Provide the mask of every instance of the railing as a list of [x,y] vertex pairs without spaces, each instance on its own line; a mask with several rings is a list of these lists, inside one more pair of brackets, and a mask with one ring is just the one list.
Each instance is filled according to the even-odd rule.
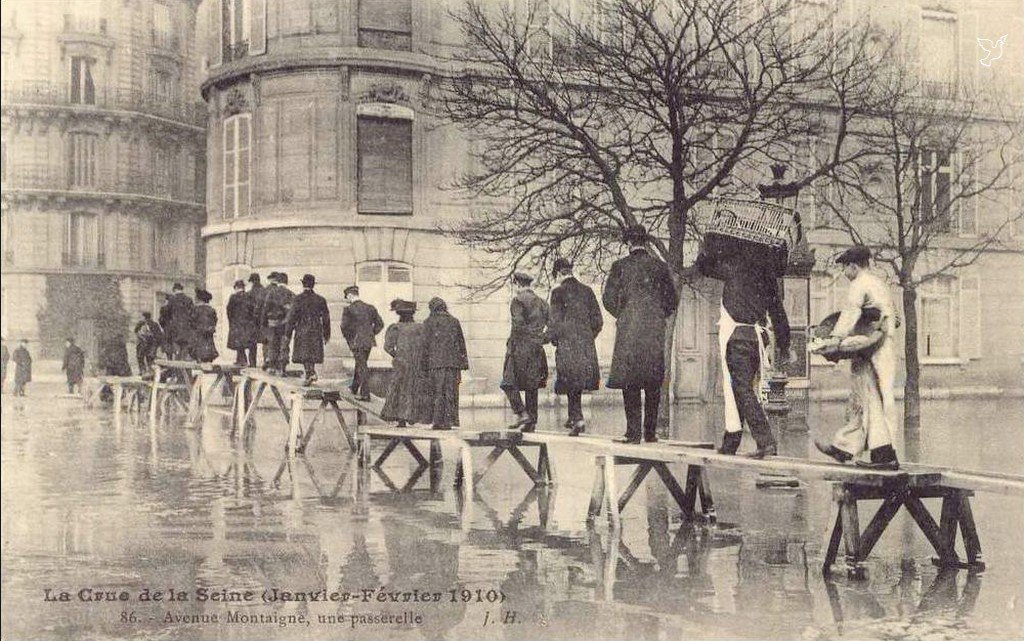
[[5,105],[37,104],[63,106],[90,106],[98,108],[133,111],[154,115],[195,126],[206,127],[207,112],[205,103],[180,101],[170,97],[140,90],[111,89],[96,86],[93,95],[88,97],[82,92],[73,96],[67,83],[55,83],[44,80],[35,80],[12,85],[3,89],[2,100]]
[[63,29],[64,33],[77,33],[100,34],[105,35],[109,32],[106,18],[95,16],[68,14],[64,14],[63,19]]
[[180,176],[165,177],[134,171],[125,176],[117,176],[111,172],[100,170],[95,173],[95,179],[86,183],[74,182],[66,166],[61,167],[39,163],[22,163],[7,168],[7,177],[3,182],[3,189],[33,189],[78,192],[92,192],[119,193],[148,196],[186,202],[203,202],[203,196],[189,190]]
[[94,254],[71,253],[66,251],[62,253],[62,266],[69,267],[86,267],[101,268],[106,266],[105,254],[101,252]]

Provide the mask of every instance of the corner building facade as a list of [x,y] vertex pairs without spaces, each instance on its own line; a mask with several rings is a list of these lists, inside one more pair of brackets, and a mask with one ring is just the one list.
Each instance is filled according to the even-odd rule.
[[65,337],[73,335],[87,353],[87,368],[92,369],[103,337],[125,335],[142,310],[157,310],[161,296],[176,280],[188,286],[200,283],[199,232],[204,217],[206,109],[198,100],[199,64],[194,38],[199,0],[4,0],[2,7],[2,262],[2,330],[6,340],[28,339],[35,359],[59,358]]
[[[256,272],[285,271],[294,291],[303,273],[313,273],[330,307],[335,334],[327,347],[325,370],[336,373],[350,355],[337,329],[344,303],[343,288],[358,283],[363,299],[377,306],[387,324],[395,320],[387,305],[396,297],[417,301],[421,319],[432,296],[442,296],[463,323],[473,363],[471,390],[496,389],[507,330],[507,300],[466,303],[463,286],[475,278],[470,255],[438,231],[447,223],[469,213],[445,187],[469,159],[467,143],[443,122],[434,99],[436,65],[458,34],[444,3],[385,0],[208,0],[202,10],[207,11],[209,74],[202,90],[211,114],[208,132],[208,221],[203,231],[207,282],[221,310],[235,280]],[[390,362],[378,346],[370,361]],[[222,327],[219,344],[223,350],[226,327]]]

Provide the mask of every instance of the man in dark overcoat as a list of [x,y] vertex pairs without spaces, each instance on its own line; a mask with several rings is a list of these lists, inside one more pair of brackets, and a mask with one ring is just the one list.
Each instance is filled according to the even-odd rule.
[[162,314],[166,323],[163,327],[167,340],[170,358],[185,360],[190,357],[192,338],[192,319],[193,301],[183,293],[183,286],[179,283],[174,283],[172,287],[172,294],[168,299],[166,307],[166,314]]
[[75,343],[74,339],[69,337],[66,341],[62,365],[62,369],[66,376],[66,381],[69,394],[73,394],[77,390],[81,394],[81,385],[84,377],[85,365],[85,352]]
[[8,348],[6,342],[0,339],[0,386],[5,387],[6,381],[7,367],[11,356]]
[[294,299],[286,317],[286,340],[291,340],[294,334],[292,360],[303,365],[307,384],[311,384],[317,380],[316,365],[324,362],[324,347],[331,335],[329,310],[325,298],[314,292],[315,276],[306,273],[301,279],[303,290]]
[[228,322],[228,331],[227,346],[236,352],[235,364],[243,366],[256,367],[256,349],[258,328],[255,302],[250,293],[245,291],[245,283],[241,280],[236,280],[233,287],[234,291],[227,301],[226,313]]
[[286,332],[286,322],[287,314],[295,296],[286,286],[288,280],[286,273],[274,272],[269,276],[270,285],[266,290],[266,294],[260,316],[260,325],[267,327],[268,340],[265,350],[266,359],[265,364],[266,371],[283,376],[289,360],[289,344]]
[[[256,343],[262,353],[262,362],[266,363],[266,350],[268,338],[267,329],[259,324],[260,317],[266,294],[266,288],[262,285],[260,275],[254,272],[249,275],[248,280],[250,287],[248,293],[252,306],[256,326],[255,335]],[[252,366],[255,367],[258,362],[255,349],[253,352]]]
[[548,304],[534,292],[531,286],[533,278],[526,274],[516,272],[512,279],[517,290],[510,304],[511,329],[507,341],[501,386],[517,419],[508,427],[512,429],[521,428],[525,432],[535,431],[538,412],[538,390],[546,385],[548,371],[546,357],[543,347],[545,340],[545,330],[548,319]]
[[431,415],[432,429],[447,430],[459,425],[459,386],[461,382],[461,371],[469,369],[467,350],[461,323],[448,310],[445,301],[437,296],[428,302],[429,316],[423,323],[424,345],[424,361],[430,381],[430,396],[433,402]]
[[25,396],[25,387],[32,379],[32,358],[28,350],[28,341],[23,339],[20,344],[13,353],[12,359],[15,364],[14,385],[13,391],[16,396]]
[[[666,318],[675,311],[678,299],[669,269],[664,262],[650,254],[647,248],[648,235],[643,225],[632,225],[625,231],[624,240],[629,248],[629,255],[614,262],[607,278],[602,298],[604,307],[616,320],[616,335],[608,387],[622,390],[627,424],[624,442],[640,443],[641,437],[648,442],[655,442],[658,411],[665,368],[664,361]],[[641,412],[641,391],[644,396]]]
[[595,341],[603,326],[602,312],[594,291],[574,276],[572,263],[560,257],[554,264],[554,275],[559,284],[551,291],[548,327],[548,336],[555,349],[556,372],[555,393],[567,395],[568,415],[566,427],[570,429],[570,435],[575,436],[584,431],[586,426],[582,411],[582,392],[598,390],[600,373]]
[[162,330],[159,324],[152,320],[151,312],[142,311],[142,318],[135,326],[133,332],[136,338],[136,357],[140,375],[145,375],[151,368],[156,357],[157,351],[164,339]]
[[360,300],[358,286],[352,285],[344,290],[345,297],[349,304],[343,311],[341,331],[353,355],[355,362],[355,370],[350,390],[359,400],[369,401],[368,381],[369,377],[368,358],[372,349],[376,344],[375,336],[384,328],[383,320],[374,306]]
[[214,340],[217,322],[217,313],[209,303],[212,299],[212,295],[209,291],[202,289],[196,289],[195,293],[198,303],[193,307],[192,326],[192,345],[191,354],[193,359],[202,363],[213,362],[218,355]]

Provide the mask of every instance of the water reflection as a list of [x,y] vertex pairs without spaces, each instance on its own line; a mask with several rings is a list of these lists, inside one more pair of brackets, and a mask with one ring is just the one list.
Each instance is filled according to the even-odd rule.
[[[175,417],[152,429],[145,417],[125,416],[119,426],[107,413],[30,399],[24,416],[4,401],[3,443],[4,637],[76,639],[164,638],[205,639],[284,638],[492,639],[843,638],[1016,638],[1024,628],[1024,614],[1006,605],[1020,599],[1024,562],[1014,548],[1024,507],[1002,498],[977,496],[977,511],[990,563],[983,591],[978,573],[938,571],[927,562],[931,551],[907,518],[882,539],[872,557],[869,582],[826,581],[816,572],[832,507],[827,486],[802,483],[798,488],[758,490],[753,475],[717,471],[712,478],[720,524],[715,526],[681,521],[673,500],[658,482],[643,485],[624,514],[622,528],[587,527],[585,518],[593,471],[592,460],[568,449],[551,448],[559,482],[555,487],[533,486],[512,460],[498,461],[465,504],[453,487],[453,466],[434,467],[396,456],[379,470],[361,472],[341,435],[319,430],[302,456],[286,457],[284,421],[261,415],[246,441],[232,442],[227,418],[212,411],[201,429],[189,430]],[[78,603],[40,608],[41,585],[228,590],[363,591],[454,590],[458,599],[411,608],[425,617],[420,625],[404,622],[388,627],[314,624],[309,627],[169,626],[160,620],[166,607],[137,607],[158,617],[128,630],[116,621],[117,608]],[[387,613],[401,618],[408,603],[300,602],[237,605],[249,612],[318,616]],[[224,615],[224,604],[188,602],[174,608],[182,614]],[[808,434],[786,433],[780,441],[787,455],[807,454]],[[923,438],[902,444],[911,457],[938,455]],[[461,599],[463,592],[504,592],[505,603]],[[696,438],[707,425],[688,418],[679,437]],[[1007,466],[1013,457],[995,452],[993,460]],[[1004,407],[994,424],[1007,425]]]

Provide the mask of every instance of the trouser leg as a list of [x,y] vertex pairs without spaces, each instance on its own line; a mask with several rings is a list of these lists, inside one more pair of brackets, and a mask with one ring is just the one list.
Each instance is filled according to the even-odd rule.
[[254,344],[246,350],[246,362],[247,366],[252,367],[256,367],[257,363],[257,348],[256,344]]
[[354,384],[358,396],[366,396],[369,394],[368,389],[368,358],[370,350],[360,349],[353,352],[355,363]]
[[247,356],[245,348],[236,350],[236,357],[235,364],[241,366],[245,366],[247,363]]
[[568,419],[573,422],[579,421],[583,421],[582,404],[582,391],[570,391],[567,393],[568,415]]
[[641,427],[641,388],[636,386],[631,386],[622,390],[626,420],[626,437],[635,439],[640,437]]
[[644,414],[643,419],[644,437],[649,438],[654,437],[656,432],[661,394],[661,388],[660,384],[646,386],[644,389]]
[[307,378],[316,375],[316,368],[315,363],[303,363],[304,373]]
[[538,415],[538,398],[539,396],[538,389],[524,390],[525,398],[525,406],[526,412],[530,415],[534,422],[536,422]]
[[732,382],[732,388],[741,420],[746,423],[759,449],[775,444],[775,440],[766,416],[755,391],[755,380],[759,374],[760,362],[759,347],[755,341],[730,339],[727,348],[726,360]]
[[510,407],[517,416],[523,414],[526,410],[520,391],[517,389],[505,388],[504,391],[507,399],[508,399]]

